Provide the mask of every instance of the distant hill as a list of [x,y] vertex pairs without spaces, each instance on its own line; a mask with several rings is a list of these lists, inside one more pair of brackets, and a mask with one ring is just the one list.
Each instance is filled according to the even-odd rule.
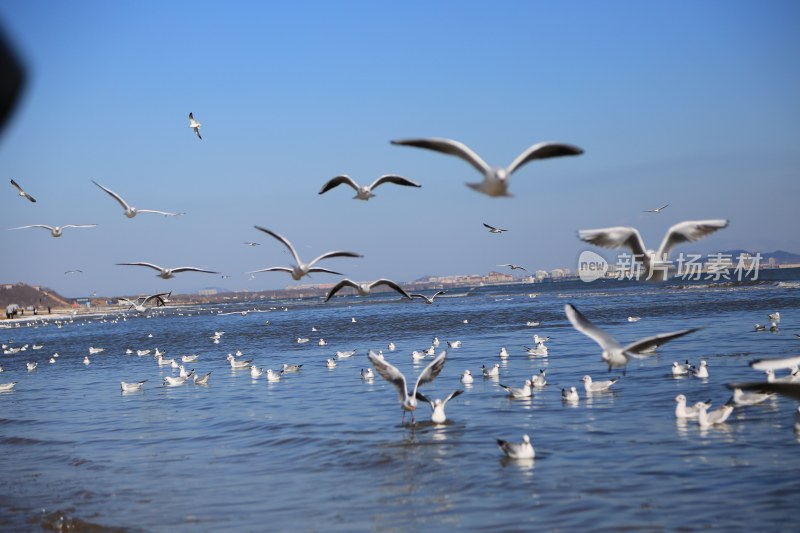
[[34,306],[46,310],[47,307],[61,308],[70,306],[71,302],[54,291],[44,287],[32,286],[22,283],[14,284],[0,284],[0,311],[3,311],[4,316],[5,307],[11,304],[16,304],[23,308],[30,306]]

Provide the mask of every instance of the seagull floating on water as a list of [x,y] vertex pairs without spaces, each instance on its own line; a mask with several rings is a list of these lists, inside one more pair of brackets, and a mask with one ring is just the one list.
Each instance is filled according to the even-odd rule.
[[707,362],[705,360],[701,360],[698,368],[692,370],[694,377],[705,379],[709,377]]
[[282,366],[282,373],[290,373],[299,372],[304,364],[295,364],[291,365],[284,363]]
[[745,393],[740,387],[733,387],[733,403],[738,406],[746,406],[755,405],[774,397],[774,393],[760,393],[756,392],[752,393]]
[[254,273],[272,271],[281,271],[290,273],[294,280],[299,280],[303,277],[311,273],[318,272],[342,275],[340,273],[319,267],[312,266],[319,261],[324,259],[338,257],[350,257],[359,258],[364,256],[352,252],[338,251],[328,252],[319,256],[307,264],[302,262],[292,244],[284,237],[268,229],[258,226],[253,227],[270,235],[284,244],[289,250],[294,258],[296,264],[290,267],[273,267],[252,271],[246,273]]
[[524,383],[522,388],[516,388],[508,386],[501,384],[498,385],[508,392],[510,397],[514,399],[524,399],[532,397],[532,384],[530,380],[526,380]]
[[585,242],[606,248],[615,249],[626,247],[633,253],[632,262],[642,262],[647,279],[651,279],[658,270],[661,281],[667,279],[667,271],[670,265],[669,254],[673,247],[681,243],[698,241],[719,230],[728,227],[729,221],[722,219],[687,221],[676,224],[669,228],[657,251],[646,249],[641,235],[636,228],[622,226],[578,231],[579,238]]
[[685,376],[689,374],[690,370],[684,365],[679,364],[677,361],[673,361],[671,370],[672,376],[676,377]]
[[121,386],[121,390],[124,392],[131,392],[135,391],[142,390],[144,384],[148,380],[144,380],[137,382],[126,382],[122,381],[120,382]]
[[494,227],[488,224],[484,223],[482,225],[488,229],[490,233],[499,234],[508,231],[507,229],[500,228]]
[[498,445],[505,455],[511,459],[533,459],[535,456],[535,451],[531,443],[528,434],[523,434],[521,443],[514,443],[499,439],[496,440]]
[[472,375],[470,370],[466,369],[463,373],[461,378],[461,382],[465,384],[469,384],[473,383],[474,379]]
[[432,401],[428,399],[421,393],[417,391],[417,398],[428,403],[432,409],[431,421],[435,424],[444,424],[447,420],[445,412],[445,406],[450,400],[458,396],[464,392],[463,390],[456,390],[446,397],[444,400],[436,399]]
[[189,114],[189,126],[196,134],[201,141],[203,139],[202,138],[200,134],[200,128],[202,125],[195,120],[191,111]]
[[10,228],[10,230],[24,229],[29,228],[42,228],[46,229],[50,231],[52,236],[56,238],[61,237],[64,229],[69,228],[87,228],[96,227],[96,224],[83,224],[75,225],[53,226],[38,224],[34,224],[20,227]]
[[609,380],[594,381],[588,374],[582,377],[582,381],[584,384],[584,388],[587,393],[602,392],[607,391],[619,380],[618,376]]
[[642,355],[643,351],[696,331],[701,328],[693,328],[652,336],[632,342],[625,346],[620,345],[614,338],[591,322],[571,304],[565,304],[565,313],[575,329],[592,339],[602,348],[602,360],[608,364],[609,370],[613,367],[625,367],[630,358],[643,358],[648,356]]
[[535,144],[524,151],[507,167],[491,167],[473,151],[464,144],[455,140],[437,138],[417,139],[395,140],[390,142],[395,145],[412,146],[436,151],[461,158],[470,164],[484,176],[484,181],[476,183],[466,183],[468,187],[492,197],[503,196],[513,196],[507,191],[511,174],[528,162],[539,159],[582,154],[583,150],[575,146],[560,143],[546,142]]
[[188,376],[184,377],[179,376],[175,377],[169,376],[165,376],[163,379],[165,385],[171,387],[181,386],[185,384],[188,379]]
[[727,420],[734,410],[734,406],[730,402],[725,404],[718,409],[708,413],[707,410],[706,404],[702,402],[697,402],[694,407],[698,410],[698,422],[701,428],[706,428],[712,425],[721,424]]
[[562,400],[572,402],[577,402],[579,399],[579,395],[575,386],[573,386],[568,389],[562,388]]
[[411,412],[412,422],[413,424],[413,413],[416,409],[417,405],[417,391],[423,385],[431,382],[441,373],[446,361],[447,352],[443,351],[433,360],[431,361],[419,375],[415,383],[413,390],[409,393],[405,376],[399,370],[386,360],[379,357],[372,350],[368,354],[368,358],[379,375],[397,388],[399,398],[403,412],[403,421],[407,410]]
[[482,373],[484,377],[498,377],[499,375],[500,364],[496,362],[493,366],[489,367],[482,365]]
[[712,403],[710,399],[705,402],[700,402],[691,407],[687,407],[687,398],[682,394],[680,394],[675,397],[676,406],[675,413],[676,418],[681,419],[696,419],[699,414],[699,409],[697,406],[701,403],[708,409]]
[[175,274],[182,272],[199,272],[204,273],[219,274],[219,272],[212,271],[195,267],[164,268],[154,264],[145,262],[134,262],[132,263],[118,263],[119,266],[144,266],[159,271],[158,277],[165,279],[173,278]]
[[533,386],[537,388],[541,388],[545,387],[547,383],[546,378],[546,369],[539,369],[539,375],[535,375],[531,377],[531,382]]
[[369,283],[357,283],[349,279],[344,279],[331,288],[326,297],[325,302],[329,301],[338,291],[345,287],[350,287],[354,288],[359,296],[368,296],[373,288],[377,286],[385,286],[390,288],[399,293],[410,300],[413,297],[410,295],[396,283],[388,279],[383,279],[383,278]]
[[367,381],[372,381],[374,378],[374,374],[371,367],[366,369],[361,369],[360,374],[362,380]]
[[332,369],[336,367],[337,363],[335,359],[331,358],[330,358],[326,360],[326,362],[327,368]]
[[372,190],[384,183],[391,183],[404,186],[421,187],[420,184],[399,175],[387,174],[379,177],[371,184],[367,186],[361,186],[347,175],[339,175],[329,180],[322,188],[319,193],[320,195],[342,184],[348,185],[356,191],[356,195],[352,199],[368,200],[376,195],[372,194]]
[[0,384],[0,392],[8,392],[14,389],[14,388],[17,383],[18,382],[9,382],[11,383],[6,383]]
[[103,190],[118,202],[124,210],[124,213],[127,218],[134,218],[139,213],[147,213],[160,214],[166,216],[177,216],[182,213],[174,213],[157,210],[139,209],[129,205],[122,197],[113,191],[101,185],[95,181],[91,180],[94,184]]
[[35,203],[36,201],[31,195],[24,190],[23,191],[22,187],[13,179],[10,180],[11,185],[17,189],[18,193],[18,195],[29,200],[31,202]]

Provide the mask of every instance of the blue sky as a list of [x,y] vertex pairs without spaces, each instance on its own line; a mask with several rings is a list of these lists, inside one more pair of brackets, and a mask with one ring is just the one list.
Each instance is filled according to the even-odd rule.
[[[387,277],[403,282],[427,275],[486,273],[500,263],[517,263],[532,268],[574,267],[583,246],[575,230],[625,224],[637,227],[654,248],[670,225],[693,218],[729,218],[731,226],[689,250],[715,251],[734,248],[800,251],[798,233],[800,88],[800,4],[791,1],[563,2],[227,2],[55,2],[6,0],[0,4],[0,23],[28,68],[28,82],[22,102],[0,137],[0,175],[6,184],[0,202],[1,281],[43,284],[68,296],[132,294],[169,290],[185,292],[211,286],[234,290],[282,288],[294,283],[287,273],[262,273],[252,280],[243,272],[290,263],[282,245],[252,227],[260,224],[288,237],[306,261],[330,249],[362,252],[364,259],[333,259],[325,265],[359,281]],[[491,164],[507,164],[530,144],[551,139],[581,146],[583,156],[532,162],[513,174],[511,198],[489,198],[463,185],[480,177],[466,162],[431,151],[389,145],[391,138],[444,137],[463,141]],[[369,202],[352,200],[353,190],[340,188],[318,196],[322,183],[342,172],[366,183],[385,173],[399,173],[423,184],[420,190],[384,185]],[[165,282],[148,269],[114,265],[133,261],[211,268],[232,277],[185,273]],[[143,214],[127,220],[116,203],[91,183],[93,179],[119,193],[136,207],[187,212],[174,218]],[[97,228],[68,230],[57,240],[41,229],[5,230],[23,224],[98,224]],[[7,180],[14,178],[39,200],[35,205],[16,197]],[[187,126],[190,110],[203,125],[201,142]],[[483,222],[511,230],[499,236],[484,231]],[[641,212],[668,202],[671,206],[657,216]],[[310,282],[332,282],[339,278],[321,273]],[[83,275],[63,275],[69,269],[82,269]]]

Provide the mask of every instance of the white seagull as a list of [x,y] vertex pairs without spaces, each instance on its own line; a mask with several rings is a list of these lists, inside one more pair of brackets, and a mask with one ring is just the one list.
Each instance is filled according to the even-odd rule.
[[485,178],[482,182],[466,184],[472,189],[492,197],[503,196],[513,196],[507,191],[511,174],[526,163],[538,159],[582,154],[583,150],[575,146],[559,143],[547,142],[535,144],[524,151],[507,167],[491,167],[473,151],[462,143],[453,140],[432,138],[433,139],[418,139],[396,140],[391,141],[392,144],[424,148],[456,156],[466,161],[482,174]]
[[729,402],[719,408],[709,413],[708,414],[706,404],[702,402],[697,402],[694,407],[698,410],[698,422],[701,428],[706,428],[712,425],[724,423],[732,413],[734,409],[733,404]]
[[17,383],[18,382],[8,382],[10,383],[6,383],[0,384],[0,392],[8,392],[12,390],[14,390],[13,389]]
[[202,138],[200,134],[200,128],[202,125],[195,120],[191,111],[189,114],[189,127],[194,130],[194,131],[200,140],[202,140]]
[[399,370],[386,360],[381,358],[371,350],[368,354],[368,358],[379,375],[396,387],[403,412],[403,422],[406,410],[411,412],[412,422],[413,424],[413,413],[416,409],[417,405],[417,392],[418,388],[425,384],[433,381],[441,372],[446,361],[447,352],[443,351],[433,360],[431,361],[419,375],[415,383],[413,390],[409,393],[405,376]]
[[699,367],[693,370],[693,376],[700,378],[705,379],[709,378],[709,375],[707,363],[705,360],[700,360]]
[[676,224],[669,228],[657,251],[647,250],[639,232],[636,228],[622,226],[578,231],[579,238],[585,242],[605,248],[615,249],[626,247],[630,249],[633,254],[632,261],[643,263],[647,280],[653,278],[654,273],[659,272],[659,279],[663,280],[667,278],[667,270],[670,265],[669,255],[673,247],[681,243],[697,241],[719,230],[728,227],[729,221],[722,219],[687,221]]
[[271,369],[267,369],[267,381],[270,382],[276,382],[280,381],[282,376],[282,372],[276,372]]
[[396,291],[406,298],[411,299],[411,295],[410,295],[396,283],[387,279],[379,279],[370,283],[357,283],[349,279],[343,279],[333,287],[331,289],[328,293],[325,302],[329,301],[338,291],[345,287],[350,287],[354,288],[359,296],[368,296],[373,288],[377,286],[386,286]]
[[362,380],[366,381],[370,381],[374,380],[374,374],[371,367],[366,369],[361,369],[360,374]]
[[526,380],[522,388],[516,388],[499,384],[499,386],[508,392],[510,397],[514,399],[524,399],[532,397],[532,384],[530,380]]
[[36,201],[33,197],[24,190],[23,191],[22,187],[13,179],[10,180],[11,185],[17,189],[19,196],[20,196],[27,199],[31,202],[35,203]]
[[756,392],[752,393],[745,393],[740,387],[733,387],[733,403],[738,406],[746,406],[755,405],[763,402],[770,398],[774,397],[774,394],[770,393],[760,393]]
[[158,277],[165,279],[173,278],[175,274],[182,272],[196,272],[218,274],[218,272],[208,270],[195,267],[186,267],[164,268],[154,264],[145,262],[135,262],[131,263],[119,263],[116,265],[125,266],[144,266],[159,271]]
[[685,376],[689,374],[689,369],[684,365],[679,364],[677,361],[674,361],[671,370],[672,376],[676,377]]
[[106,192],[120,204],[124,210],[124,213],[127,218],[134,218],[139,213],[149,213],[160,214],[166,216],[177,216],[182,213],[174,213],[157,210],[139,209],[129,205],[123,198],[113,191],[101,185],[95,181],[91,180],[94,184]]
[[531,381],[533,386],[537,388],[541,388],[545,387],[547,383],[546,376],[546,369],[539,369],[539,375],[535,375],[531,377]]
[[474,379],[472,375],[470,370],[466,369],[463,373],[461,378],[461,382],[465,384],[469,384],[473,383]]
[[499,376],[500,363],[496,363],[492,366],[487,368],[485,365],[482,365],[482,372],[483,376],[488,378],[495,377]]
[[508,231],[507,229],[500,228],[494,227],[488,224],[484,223],[482,225],[488,229],[490,233],[499,234]]
[[345,358],[349,358],[355,354],[357,350],[350,350],[348,351],[337,351],[336,354],[337,358],[341,359]]
[[290,365],[285,363],[283,364],[282,365],[282,373],[290,373],[299,372],[304,364],[296,364]]
[[347,175],[339,175],[329,180],[322,188],[319,193],[320,195],[342,184],[348,185],[356,191],[356,195],[353,199],[367,200],[375,196],[371,191],[383,183],[393,183],[398,185],[416,187],[421,187],[421,185],[404,177],[397,175],[387,174],[379,177],[371,184],[367,186],[361,186]]
[[619,380],[618,376],[609,380],[594,381],[588,374],[582,377],[582,381],[584,384],[584,388],[587,393],[602,392],[607,391]]
[[623,346],[607,333],[596,326],[591,322],[571,304],[565,304],[565,313],[575,329],[592,339],[602,348],[602,360],[608,364],[609,370],[613,367],[625,367],[630,358],[643,358],[648,356],[642,355],[643,351],[662,344],[668,341],[696,331],[701,328],[692,328],[653,336],[638,340]]
[[687,398],[682,394],[680,394],[675,397],[676,406],[675,413],[676,418],[681,419],[696,419],[699,414],[699,409],[697,406],[701,404],[705,405],[706,409],[710,408],[712,403],[710,399],[705,402],[700,402],[691,407],[687,407]]
[[445,412],[445,406],[450,400],[463,393],[463,390],[456,390],[446,397],[444,400],[436,399],[432,401],[428,399],[421,393],[417,391],[417,398],[422,401],[428,402],[432,409],[431,421],[435,424],[444,424],[447,420]]
[[326,360],[326,364],[327,368],[332,369],[336,367],[337,363],[335,359],[331,358],[330,358]]
[[168,299],[171,295],[171,291],[168,293],[161,293],[148,296],[140,297],[135,301],[121,297],[118,300],[127,302],[129,306],[127,310],[134,309],[138,312],[145,313],[148,309],[146,304],[152,300],[156,300],[155,307],[160,307],[165,305],[165,299]]
[[445,294],[445,291],[441,290],[440,290],[436,292],[436,293],[429,297],[426,296],[421,294],[411,294],[410,297],[413,298],[419,298],[423,300],[427,304],[433,304],[435,298],[440,295]]
[[247,272],[248,273],[254,273],[272,271],[281,271],[291,273],[293,280],[299,280],[304,276],[316,272],[320,272],[341,275],[341,273],[318,267],[313,267],[314,264],[321,260],[336,257],[352,257],[359,258],[364,256],[352,252],[340,251],[328,252],[319,256],[307,264],[302,262],[292,244],[284,237],[268,229],[258,226],[253,227],[268,234],[280,241],[287,247],[293,256],[296,264],[290,267],[273,267]]
[[170,387],[174,387],[184,385],[188,379],[188,377],[183,377],[179,376],[175,377],[169,376],[165,376],[163,379],[165,385]]
[[209,380],[211,375],[211,372],[206,373],[203,377],[198,377],[198,375],[196,374],[192,374],[194,384],[199,385],[208,385]]
[[568,389],[562,388],[561,394],[562,396],[562,400],[572,402],[577,402],[579,399],[579,395],[575,386],[573,386]]
[[644,210],[643,212],[655,213],[659,213],[664,209],[669,206],[669,203],[667,203],[660,207],[652,209]]
[[505,455],[511,459],[533,459],[535,456],[535,451],[531,443],[528,434],[523,434],[521,443],[514,443],[498,439],[497,440],[498,445]]
[[57,238],[62,236],[64,229],[69,228],[87,228],[96,227],[96,224],[83,224],[75,225],[53,226],[39,224],[36,224],[13,228],[10,228],[10,230],[24,229],[29,228],[42,228],[46,229],[50,231],[52,236]]
[[130,392],[135,391],[142,390],[144,383],[148,380],[144,380],[137,382],[126,382],[122,381],[120,382],[121,386],[121,390],[124,392]]

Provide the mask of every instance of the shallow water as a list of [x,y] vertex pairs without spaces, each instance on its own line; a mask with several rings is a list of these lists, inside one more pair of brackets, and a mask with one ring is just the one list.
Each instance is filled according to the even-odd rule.
[[[271,312],[219,316],[217,312],[243,309],[233,306],[165,310],[164,316],[80,319],[68,324],[0,329],[2,342],[45,344],[41,350],[1,356],[0,383],[18,381],[15,391],[0,396],[0,528],[15,530],[56,530],[66,524],[79,531],[99,526],[130,531],[440,531],[447,527],[470,531],[522,531],[530,528],[612,530],[785,530],[793,524],[800,489],[798,439],[793,429],[796,402],[779,397],[757,406],[738,408],[725,425],[701,431],[695,422],[675,423],[673,397],[682,392],[692,402],[709,398],[718,406],[730,397],[727,382],[763,379],[746,365],[751,359],[799,355],[800,289],[795,272],[790,280],[733,285],[637,285],[617,281],[480,288],[463,297],[437,299],[433,305],[401,302],[391,296],[260,302],[257,307]],[[441,399],[459,387],[462,370],[471,368],[476,382],[447,405],[448,425],[431,426],[427,406],[421,405],[415,426],[403,424],[394,389],[379,377],[366,384],[359,377],[368,349],[380,350],[410,378],[428,364],[412,365],[410,351],[429,347],[432,337],[463,341],[463,348],[449,350],[445,370],[423,393]],[[705,328],[662,347],[656,356],[632,363],[612,392],[586,398],[579,379],[586,373],[603,380],[608,374],[595,343],[571,328],[562,309],[568,301],[623,342],[652,334],[696,326]],[[212,370],[210,386],[163,387],[163,377],[177,373],[147,357],[124,354],[128,348],[165,350],[167,358],[197,352],[199,361],[186,365],[201,374]],[[249,370],[232,371],[224,356],[239,349],[259,366],[278,369],[283,362],[305,365],[276,384],[251,379]],[[520,440],[522,433],[530,434],[538,457],[531,463],[505,461],[494,439]],[[529,400],[509,400],[497,382],[517,386],[541,368],[547,369],[548,385]],[[684,359],[709,361],[710,379],[671,378],[670,364]],[[534,333],[550,336],[548,357],[529,357],[524,352]],[[752,326],[776,310],[783,314],[779,333],[755,333]],[[559,391],[574,384],[582,395],[578,405],[563,404]],[[143,392],[121,394],[118,382],[148,379]],[[359,350],[330,371],[324,362],[338,350]],[[501,362],[501,377],[496,381],[480,378],[480,367]],[[106,348],[84,365],[89,345]],[[24,362],[38,360],[39,369],[27,373]],[[220,329],[225,332],[219,345],[208,337]],[[506,345],[512,357],[502,362],[497,354]],[[60,354],[56,364],[46,362],[54,351]],[[628,315],[643,317],[638,323],[627,323]],[[394,353],[385,348],[390,340],[398,345]],[[528,320],[541,321],[540,327],[526,327]]]

